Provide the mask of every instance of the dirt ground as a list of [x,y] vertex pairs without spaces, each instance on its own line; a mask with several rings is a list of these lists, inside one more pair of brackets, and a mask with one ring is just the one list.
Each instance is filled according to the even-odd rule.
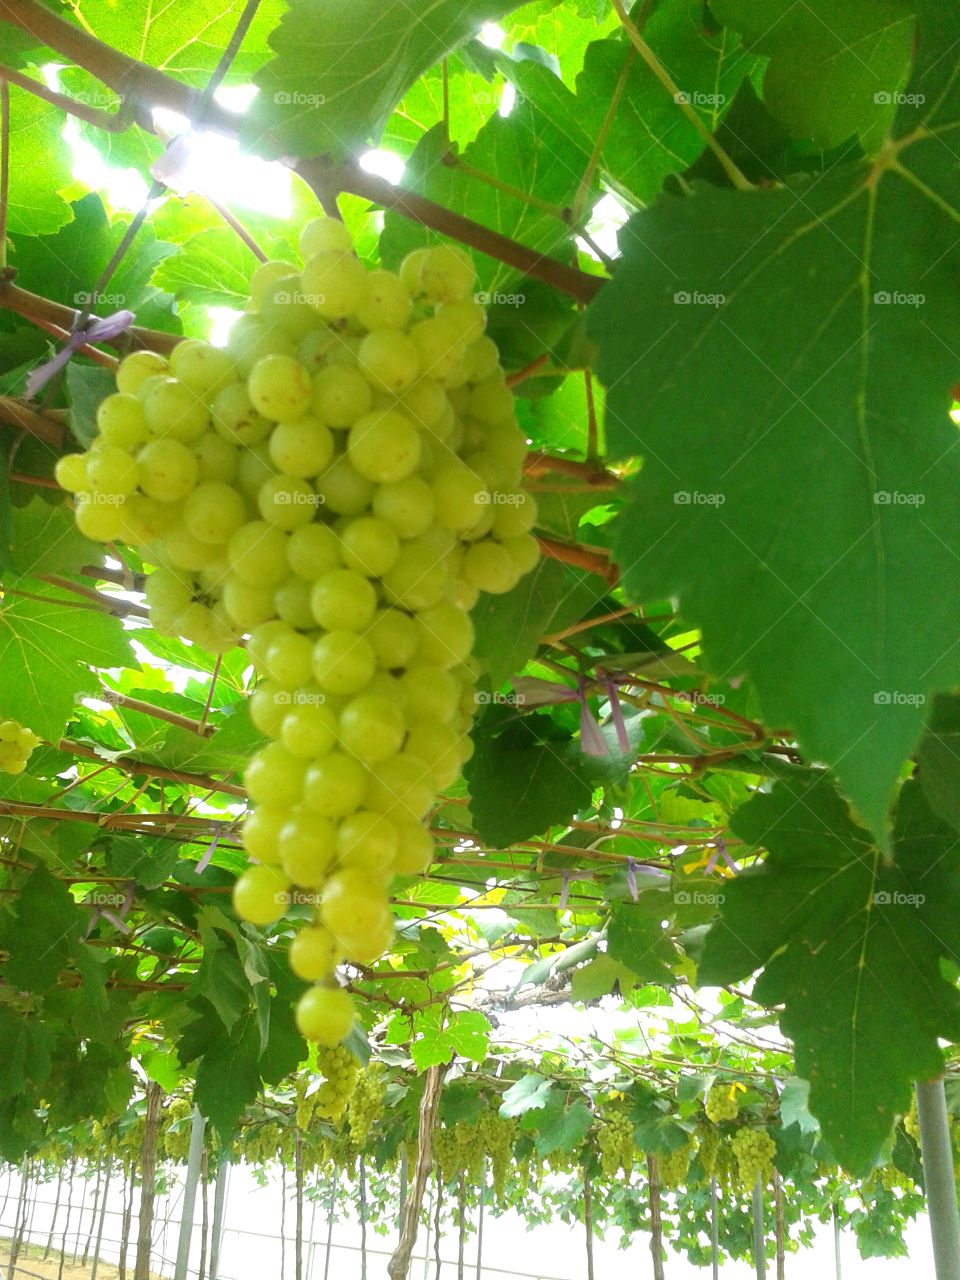
[[[59,1256],[54,1250],[45,1262],[41,1259],[43,1250],[35,1247],[25,1247],[20,1253],[15,1271],[16,1280],[30,1280],[35,1277],[45,1280],[58,1280]],[[89,1280],[91,1273],[90,1266],[71,1265],[68,1260],[63,1267],[62,1280]],[[115,1266],[100,1262],[97,1272],[97,1280],[118,1280],[119,1274]],[[9,1240],[1,1240],[0,1245],[0,1273],[6,1275],[9,1261]],[[127,1270],[128,1280],[132,1275],[132,1263]],[[157,1276],[151,1280],[160,1280]]]

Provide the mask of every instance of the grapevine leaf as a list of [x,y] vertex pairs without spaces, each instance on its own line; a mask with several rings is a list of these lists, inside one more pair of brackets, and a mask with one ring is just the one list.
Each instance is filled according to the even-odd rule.
[[79,445],[89,448],[97,434],[96,413],[101,401],[116,390],[115,378],[111,372],[99,366],[82,364],[74,360],[68,364],[66,372],[66,383],[69,402],[69,423],[72,434]]
[[589,1002],[609,994],[616,988],[625,996],[641,981],[631,968],[618,962],[608,955],[600,955],[572,974],[572,999],[576,1002]]
[[910,69],[914,30],[914,6],[903,0],[850,0],[840,7],[831,0],[807,0],[800,6],[788,0],[713,0],[712,10],[719,21],[739,31],[752,46],[769,57],[763,81],[763,95],[769,109],[800,139],[808,139],[821,148],[832,148],[855,134],[880,136]]
[[10,180],[8,230],[13,236],[27,238],[53,233],[71,221],[73,214],[70,204],[58,193],[70,184],[72,164],[70,149],[62,136],[63,116],[59,110],[30,93],[15,86],[10,91]]
[[660,890],[649,890],[639,895],[638,903],[627,902],[613,904],[608,931],[607,953],[610,959],[624,965],[643,983],[659,982],[670,984],[674,978],[672,963],[675,958],[674,950],[662,923],[667,910],[668,899]]
[[485,1056],[491,1028],[485,1016],[477,1010],[454,1013],[447,1016],[440,1009],[428,1009],[416,1018],[415,1026],[416,1036],[411,1046],[411,1057],[417,1070],[422,1072],[429,1066],[449,1063],[458,1055],[480,1063]]
[[231,229],[211,228],[192,237],[176,252],[162,260],[151,278],[154,285],[189,303],[243,308],[248,300],[250,278],[257,265],[257,259],[249,248]]
[[941,697],[936,700],[927,733],[922,740],[918,756],[918,776],[929,806],[942,819],[947,822],[956,830],[960,831],[960,697]]
[[190,988],[191,995],[204,995],[217,1013],[227,1032],[231,1032],[240,1017],[249,1010],[251,991],[250,984],[234,947],[223,940],[215,929],[201,923],[201,936],[203,947],[203,957]]
[[219,1024],[207,1019],[204,1031],[205,1047],[196,1069],[195,1103],[224,1139],[232,1136],[244,1108],[255,1099],[260,1086],[260,1076],[257,1064],[259,1053],[259,1034],[255,1018],[252,1013],[241,1019],[228,1036]]
[[853,1172],[869,1169],[896,1116],[908,1107],[912,1080],[939,1075],[944,1060],[937,1041],[960,1035],[960,996],[941,974],[941,958],[958,959],[955,918],[960,907],[960,863],[955,834],[931,814],[915,780],[905,785],[898,807],[893,863],[886,862],[872,838],[852,821],[844,803],[824,775],[813,779],[784,781],[735,812],[732,827],[748,843],[769,850],[764,864],[726,883],[720,922],[709,932],[698,976],[707,985],[736,981],[763,967],[754,991],[759,1001],[784,1007],[780,1025],[794,1040],[798,1073],[810,1083],[810,1106],[836,1156]]
[[484,22],[496,20],[518,6],[515,0],[430,0],[414,13],[404,0],[352,0],[348,6],[336,0],[292,0],[269,42],[278,55],[254,77],[260,91],[253,110],[248,136],[259,139],[266,129],[284,150],[297,155],[347,154],[378,142],[390,115],[405,93],[433,64],[471,38]]
[[819,1124],[809,1109],[810,1082],[794,1077],[785,1081],[780,1097],[780,1114],[784,1128],[796,1123],[802,1133],[816,1133],[819,1129]]
[[77,531],[73,514],[65,503],[52,504],[35,497],[27,506],[14,508],[11,514],[12,532],[11,567],[18,573],[39,577],[52,574],[67,575],[78,573],[83,566],[97,561],[100,557],[89,541]]
[[[662,201],[630,222],[622,238],[622,265],[594,305],[591,328],[600,348],[599,372],[607,385],[607,439],[613,457],[644,454],[644,467],[619,522],[618,551],[627,589],[637,599],[676,595],[688,620],[703,627],[705,655],[716,672],[751,677],[767,723],[792,725],[807,756],[830,763],[865,824],[879,835],[885,830],[889,800],[902,763],[917,744],[929,695],[960,682],[960,649],[945,643],[960,582],[959,456],[947,410],[957,362],[937,336],[960,322],[960,301],[951,281],[959,255],[953,221],[941,205],[960,200],[960,178],[940,161],[939,141],[906,143],[892,168],[839,168],[813,181],[751,194],[700,188],[694,198]],[[716,370],[725,369],[723,394],[717,392]]]
[[9,953],[5,968],[5,980],[15,989],[40,993],[52,987],[62,969],[77,951],[84,917],[64,885],[42,865],[32,871],[18,893],[12,919],[3,927],[4,949]]
[[536,1114],[536,1130],[535,1144],[539,1156],[545,1157],[556,1151],[573,1151],[579,1146],[593,1123],[593,1113],[582,1097],[569,1093],[565,1096],[554,1091],[543,1109]]
[[507,1118],[519,1117],[529,1111],[541,1109],[546,1106],[553,1087],[553,1082],[535,1073],[528,1073],[503,1093],[499,1114]]
[[29,1083],[42,1086],[49,1076],[51,1067],[50,1047],[53,1038],[51,1030],[35,1017],[26,1017],[10,1008],[0,1008],[0,1041],[4,1046],[4,1053],[0,1057],[0,1091],[5,1097],[21,1093]]
[[[85,31],[131,57],[172,74],[194,85],[204,85],[220,59],[235,30],[244,8],[244,0],[192,0],[191,5],[174,4],[158,5],[151,0],[124,0],[121,12],[114,0],[79,0],[71,7]],[[283,11],[282,0],[262,0],[241,46],[232,59],[228,71],[233,79],[245,81],[268,57],[267,37]]]
[[36,584],[36,598],[8,597],[0,608],[0,684],[4,691],[4,714],[21,722],[54,744],[59,740],[81,694],[93,694],[99,689],[99,681],[90,667],[127,666],[132,660],[131,648],[118,619],[77,607],[46,593]]
[[572,739],[554,730],[548,716],[539,715],[511,724],[494,739],[489,729],[490,719],[483,716],[474,732],[476,751],[464,769],[470,795],[470,808],[478,835],[499,849],[544,832],[552,825],[566,822],[580,809],[588,806],[593,789],[578,769],[579,749]]

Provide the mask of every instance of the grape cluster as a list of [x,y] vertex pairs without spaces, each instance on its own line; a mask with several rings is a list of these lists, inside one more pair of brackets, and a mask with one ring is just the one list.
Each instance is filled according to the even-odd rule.
[[692,1139],[673,1152],[658,1157],[661,1186],[666,1189],[673,1189],[681,1187],[685,1183],[691,1161],[696,1149],[695,1141]]
[[712,1125],[708,1125],[698,1130],[698,1155],[705,1174],[708,1179],[713,1177],[717,1169],[719,1152],[721,1144],[719,1130]]
[[11,774],[19,774],[24,772],[31,753],[41,740],[28,728],[13,720],[0,721],[0,772]]
[[351,1141],[361,1150],[366,1148],[370,1132],[383,1117],[385,1098],[385,1080],[382,1066],[376,1062],[371,1062],[358,1076],[348,1106],[347,1117]]
[[708,1118],[714,1124],[726,1121],[736,1120],[739,1114],[739,1106],[737,1098],[736,1086],[729,1086],[718,1082],[710,1088],[705,1101],[705,1111]]
[[752,1188],[760,1175],[765,1181],[768,1176],[776,1150],[775,1143],[766,1130],[742,1127],[734,1134],[730,1146],[737,1161],[739,1180],[745,1188]]
[[145,587],[154,626],[219,654],[244,637],[260,683],[250,700],[251,720],[271,741],[251,759],[244,779],[253,808],[244,825],[243,844],[255,862],[236,881],[233,904],[241,917],[260,926],[276,922],[293,899],[313,907],[313,919],[293,940],[289,954],[294,973],[313,984],[297,1004],[297,1025],[307,1038],[332,1047],[348,1035],[354,1016],[350,995],[333,979],[338,963],[370,964],[390,945],[394,929],[387,891],[391,875],[420,873],[431,863],[433,843],[422,822],[440,790],[454,783],[472,748],[466,732],[475,709],[472,608],[481,592],[506,593],[538,560],[534,500],[519,488],[526,444],[475,287],[471,258],[451,245],[418,250],[405,259],[398,274],[363,267],[341,222],[323,217],[307,225],[301,237],[303,270],[282,262],[263,263],[251,279],[251,307],[233,329],[225,351],[192,339],[178,344],[169,359],[138,351],[120,363],[116,392],[99,405],[96,437],[89,451],[60,458],[56,479],[75,496],[76,524],[92,539],[129,542],[156,566]]
[[358,1061],[350,1051],[342,1045],[331,1047],[319,1047],[317,1054],[317,1067],[325,1078],[312,1096],[314,1116],[338,1126],[347,1111],[360,1069]]
[[635,1156],[634,1127],[623,1112],[613,1111],[602,1114],[597,1131],[596,1139],[601,1168],[606,1175],[613,1177],[622,1171],[628,1174],[632,1171]]

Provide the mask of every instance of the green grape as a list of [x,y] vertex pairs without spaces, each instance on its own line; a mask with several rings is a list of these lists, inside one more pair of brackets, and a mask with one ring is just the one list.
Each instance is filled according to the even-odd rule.
[[436,794],[429,780],[429,771],[423,760],[407,752],[401,752],[381,761],[373,775],[369,793],[369,804],[372,809],[383,813],[392,820],[411,820],[415,822],[423,818],[435,802]]
[[400,413],[389,411],[375,411],[357,420],[350,429],[348,439],[349,459],[356,471],[365,479],[381,484],[402,480],[413,472],[420,457],[421,441],[415,426]]
[[293,531],[287,544],[287,563],[294,573],[306,582],[315,581],[328,571],[339,567],[341,562],[339,541],[333,531],[326,525],[314,523],[300,527]]
[[289,571],[287,559],[288,539],[283,530],[266,521],[248,521],[234,533],[227,544],[227,558],[231,573],[244,583],[265,588],[278,585],[285,580]]
[[346,522],[341,532],[341,544],[343,559],[347,568],[372,578],[380,577],[396,563],[400,549],[399,538],[393,526],[386,521],[373,517],[359,517]]
[[263,323],[272,331],[278,330],[296,340],[302,339],[318,327],[319,321],[315,310],[307,302],[299,275],[294,273],[280,278],[267,287],[260,303],[260,312]]
[[410,331],[410,337],[418,348],[422,375],[447,386],[456,381],[465,364],[466,348],[455,327],[448,326],[440,317],[430,317],[415,324]]
[[313,521],[318,502],[317,495],[307,480],[283,475],[273,475],[262,484],[257,495],[257,505],[260,514],[265,521],[284,531],[290,532]]
[[64,455],[56,461],[54,473],[56,481],[65,491],[75,494],[81,492],[88,491],[90,486],[87,474],[88,455],[84,453],[73,453]]
[[309,409],[312,395],[312,382],[309,372],[294,358],[280,354],[266,356],[255,365],[249,375],[247,387],[254,409],[272,422],[298,418]]
[[155,376],[165,376],[168,368],[167,360],[161,355],[150,351],[136,351],[124,357],[118,367],[116,380],[119,393],[134,395],[148,378]]
[[519,575],[509,554],[500,544],[486,539],[468,547],[463,560],[463,575],[467,581],[475,585],[482,591],[492,594],[502,594],[511,589],[516,583]]
[[278,807],[291,807],[301,799],[306,768],[305,762],[293,756],[277,743],[271,743],[255,753],[248,764],[244,777],[245,787],[251,799],[257,804],[271,804]]
[[338,947],[335,940],[328,930],[321,925],[315,925],[301,929],[294,937],[289,947],[289,963],[292,970],[297,976],[307,981],[315,982],[331,977],[336,969]]
[[393,821],[397,831],[397,848],[394,857],[393,870],[396,875],[414,875],[422,873],[428,869],[434,858],[435,847],[433,838],[420,822],[399,819]]
[[212,418],[214,428],[221,437],[229,443],[241,446],[251,446],[268,438],[271,430],[271,421],[256,410],[250,397],[246,384],[237,381],[225,387],[217,393],[212,402]]
[[242,376],[247,378],[258,363],[269,356],[279,355],[291,359],[296,357],[296,345],[289,336],[275,330],[271,330],[253,315],[243,315],[232,328],[227,344],[227,351],[235,361]]
[[374,650],[380,667],[389,669],[406,667],[417,652],[419,637],[417,626],[413,618],[397,609],[384,608],[378,610],[364,634]]
[[177,344],[170,356],[169,365],[171,374],[200,396],[209,396],[217,393],[236,381],[238,372],[232,359],[227,352],[206,342],[190,339]]
[[340,715],[338,729],[340,739],[346,750],[368,765],[385,760],[399,751],[406,732],[406,724],[402,713],[396,703],[375,694],[365,693],[353,698],[344,708]]
[[395,482],[380,485],[373,496],[372,507],[375,515],[392,526],[401,538],[411,538],[421,535],[430,528],[434,518],[434,506],[432,490],[421,477],[412,476]]
[[275,612],[273,591],[266,588],[259,588],[243,581],[232,573],[228,573],[222,584],[221,600],[228,616],[234,625],[244,631],[249,631],[274,617]]
[[267,649],[265,657],[266,672],[273,681],[284,689],[293,690],[308,683],[312,677],[313,654],[313,643],[309,636],[288,627],[274,638]]
[[79,492],[75,498],[74,516],[78,530],[85,536],[95,541],[110,542],[117,538],[122,527],[123,516],[121,503],[113,500],[97,501],[94,495]]
[[472,651],[474,642],[474,627],[468,613],[454,604],[442,602],[419,613],[416,618],[418,645],[418,657],[442,667],[451,667],[467,658]]
[[425,610],[439,603],[449,588],[449,575],[445,566],[429,548],[410,543],[402,547],[395,564],[383,577],[383,587],[387,600],[411,610]]
[[303,802],[306,807],[324,817],[335,818],[345,817],[359,809],[364,801],[368,786],[368,775],[360,761],[335,749],[315,760],[306,771],[303,787]]
[[313,654],[313,677],[326,693],[346,695],[358,693],[370,683],[376,669],[376,656],[372,646],[364,637],[355,632],[346,630],[336,630],[320,637],[315,643]]
[[15,720],[0,720],[0,772],[17,775],[24,772],[33,751],[40,742],[40,738],[29,729]]
[[311,629],[315,626],[310,603],[311,585],[292,573],[276,590],[274,596],[277,615],[291,626],[302,631]]
[[431,301],[445,303],[454,302],[469,296],[475,284],[475,272],[471,256],[458,246],[444,244],[428,249],[421,261],[420,270],[420,289]]
[[325,573],[314,582],[311,593],[311,608],[316,622],[327,630],[363,631],[370,625],[376,612],[377,600],[376,590],[367,578],[349,569],[334,569]]
[[214,431],[208,431],[194,443],[193,451],[198,461],[198,477],[200,481],[216,481],[233,485],[237,478],[239,462],[239,450]]
[[199,476],[199,465],[195,454],[181,442],[174,439],[161,439],[152,441],[143,447],[137,457],[141,488],[146,495],[162,502],[180,502],[196,487]]
[[683,1185],[687,1177],[689,1166],[695,1150],[695,1142],[691,1139],[687,1144],[672,1152],[658,1157],[661,1186],[668,1189],[678,1188]]
[[288,882],[285,876],[272,866],[256,865],[246,869],[235,882],[233,890],[233,906],[238,916],[252,924],[265,925],[279,920],[286,909]]
[[143,408],[147,428],[153,436],[186,442],[197,439],[209,427],[211,420],[209,410],[201,397],[189,387],[172,378],[165,378],[144,393]]
[[300,233],[299,244],[300,253],[305,260],[321,253],[352,253],[353,246],[350,234],[344,223],[338,219],[327,216],[321,216],[308,223]]
[[198,485],[185,501],[183,509],[183,522],[190,534],[202,543],[218,546],[226,544],[244,526],[245,512],[243,499],[236,489],[223,482],[209,482]]
[[294,421],[282,422],[274,428],[269,441],[269,453],[272,462],[281,473],[294,477],[305,478],[316,476],[328,466],[334,455],[334,441],[329,429],[315,417],[305,416]]
[[[361,810],[342,819],[337,829],[337,843],[338,865],[344,868],[355,869],[373,874],[389,873],[397,850],[397,835],[395,826],[380,812]],[[357,931],[350,929],[351,935]]]
[[139,486],[140,470],[137,462],[131,454],[124,449],[108,444],[102,444],[87,455],[86,475],[90,488],[95,493],[123,497],[130,495]]
[[372,409],[373,395],[370,385],[359,370],[341,365],[333,365],[322,369],[314,375],[312,406],[318,418],[333,429],[346,429]]
[[361,325],[368,330],[377,330],[386,328],[400,329],[408,323],[412,302],[409,289],[400,277],[389,271],[379,270],[368,274],[365,300],[357,309],[356,318]]
[[310,304],[322,317],[332,320],[345,318],[353,315],[366,299],[367,287],[367,275],[363,266],[352,253],[333,250],[323,250],[312,255],[307,259],[301,274],[302,289]]
[[259,264],[250,279],[250,299],[254,306],[259,310],[272,288],[278,281],[296,273],[296,266],[281,260],[269,260]]
[[245,816],[241,837],[244,849],[259,862],[271,865],[278,865],[280,860],[279,841],[280,832],[288,819],[288,810],[264,806],[259,806]]
[[338,1044],[347,1038],[354,1024],[355,1012],[352,999],[348,992],[338,987],[315,986],[308,989],[301,997],[296,1008],[296,1025],[305,1039],[330,1047]]
[[339,1125],[346,1114],[361,1069],[355,1057],[341,1045],[333,1048],[320,1048],[317,1053],[317,1067],[325,1078],[313,1096],[315,1114],[320,1119]]
[[360,474],[345,453],[336,457],[330,465],[314,482],[319,501],[330,511],[336,515],[355,516],[365,513],[369,507],[374,487],[370,480]]
[[147,441],[149,432],[142,403],[134,394],[115,393],[104,398],[97,408],[96,421],[99,438],[106,443],[128,451],[136,449]]
[[444,467],[433,480],[433,508],[437,522],[445,528],[459,533],[474,526],[485,513],[491,501],[491,495],[480,476],[460,463]]
[[338,854],[338,839],[336,830],[330,821],[306,809],[295,809],[279,833],[278,846],[283,873],[294,883],[309,889],[321,889],[329,871]]
[[412,725],[422,721],[445,723],[450,722],[457,709],[461,689],[456,680],[444,667],[419,660],[408,668],[400,678],[402,706],[407,722]]
[[359,368],[373,385],[399,396],[414,385],[420,373],[420,356],[418,347],[410,338],[395,329],[384,328],[371,330],[362,341],[358,353]]

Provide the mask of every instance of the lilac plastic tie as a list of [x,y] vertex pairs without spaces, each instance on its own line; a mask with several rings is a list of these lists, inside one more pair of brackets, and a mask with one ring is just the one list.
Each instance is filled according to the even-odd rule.
[[133,311],[124,309],[104,318],[96,318],[83,329],[76,330],[69,336],[64,347],[52,358],[32,371],[28,376],[25,389],[27,398],[32,399],[60,370],[64,368],[81,345],[108,340],[117,336],[128,328],[135,318]]
[[585,691],[585,682],[582,677],[579,682],[577,697],[580,703],[580,730],[581,748],[585,755],[593,757],[604,757],[609,754],[608,745],[603,735],[599,724],[590,709]]
[[718,859],[722,858],[727,867],[733,875],[739,874],[740,867],[733,861],[727,852],[725,842],[722,837],[718,837],[715,841],[715,845],[714,850],[706,864],[705,871],[709,873],[715,871],[717,868]]
[[567,906],[571,881],[581,881],[590,879],[591,875],[590,871],[584,871],[564,870],[562,873],[562,884],[560,896],[558,902],[558,909],[563,910]]
[[616,685],[613,679],[608,676],[605,681],[605,686],[609,699],[612,719],[614,724],[621,753],[627,756],[630,752],[630,744]]
[[638,889],[636,875],[639,864],[632,857],[627,859],[626,870],[626,883],[632,899],[635,904],[638,900]]

